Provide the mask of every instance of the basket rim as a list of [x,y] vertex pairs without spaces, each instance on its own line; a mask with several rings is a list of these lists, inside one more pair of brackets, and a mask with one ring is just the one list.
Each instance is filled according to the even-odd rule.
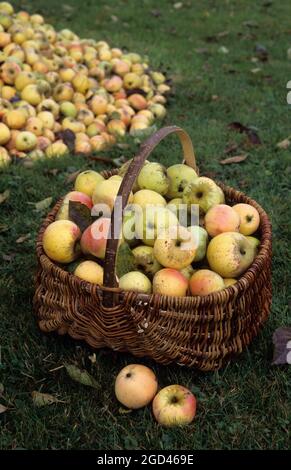
[[[203,304],[207,305],[220,304],[226,301],[230,298],[234,298],[246,291],[252,284],[256,276],[264,267],[265,260],[270,257],[271,243],[271,222],[265,210],[255,201],[242,192],[224,184],[216,181],[216,182],[226,194],[230,193],[238,198],[244,197],[245,203],[250,204],[258,210],[260,217],[260,221],[261,241],[259,251],[252,264],[237,281],[235,284],[213,293],[203,296],[186,296],[180,297],[157,294],[146,294],[130,291],[124,291],[118,287],[109,288],[83,280],[62,268],[62,266],[55,263],[45,254],[42,242],[43,234],[46,228],[55,218],[57,212],[63,200],[63,197],[59,199],[52,209],[46,216],[42,223],[38,232],[36,243],[36,252],[37,258],[42,267],[50,271],[58,277],[62,276],[62,282],[72,283],[92,295],[101,294],[106,291],[114,293],[120,294],[122,299],[126,300],[126,298],[134,293],[137,301],[152,303],[163,301],[171,302],[175,299],[180,303],[194,306]],[[118,170],[107,170],[100,173],[106,178],[119,172]],[[109,306],[107,310],[112,310]],[[107,307],[103,306],[104,310]]]

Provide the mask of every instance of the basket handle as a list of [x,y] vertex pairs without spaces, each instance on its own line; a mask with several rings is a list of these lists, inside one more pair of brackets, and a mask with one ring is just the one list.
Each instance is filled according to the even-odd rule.
[[[149,137],[141,146],[139,152],[133,159],[121,183],[117,196],[121,196],[121,208],[120,205],[120,198],[117,198],[111,215],[111,234],[120,233],[122,226],[122,220],[115,220],[114,215],[114,210],[121,210],[122,213],[127,204],[130,193],[143,165],[147,158],[158,144],[166,137],[171,134],[176,133],[180,139],[181,144],[183,149],[184,159],[187,165],[193,168],[197,171],[195,156],[192,142],[188,134],[182,128],[175,126],[168,126],[160,129]],[[107,242],[104,266],[104,287],[117,287],[117,282],[115,272],[115,266],[117,251],[119,240],[111,236]],[[116,295],[112,292],[108,291],[104,291],[104,305],[111,308],[115,303]]]

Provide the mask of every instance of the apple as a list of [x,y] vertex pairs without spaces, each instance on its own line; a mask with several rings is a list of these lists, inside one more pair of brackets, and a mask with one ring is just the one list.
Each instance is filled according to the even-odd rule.
[[188,183],[184,189],[183,194],[183,202],[188,204],[188,208],[189,207],[194,204],[198,205],[205,213],[213,206],[217,204],[223,204],[225,201],[223,192],[219,186],[217,186],[215,182],[209,178],[205,177],[200,177],[193,181]]
[[173,226],[163,232],[164,233],[159,234],[154,244],[154,254],[157,260],[165,267],[171,268],[179,270],[184,268],[193,262],[195,257],[196,249],[194,238],[191,233],[186,227],[180,226]]
[[231,278],[225,278],[223,280],[224,282],[224,286],[227,287],[228,287],[235,284],[237,281],[237,279]]
[[96,135],[90,138],[90,142],[92,147],[92,151],[97,152],[101,151],[105,149],[107,144],[105,139],[104,136],[100,135]]
[[90,103],[91,110],[93,111],[95,115],[101,115],[105,113],[107,108],[108,102],[106,98],[99,95],[94,95],[90,102]]
[[162,196],[158,193],[154,191],[146,189],[136,191],[133,197],[133,204],[137,205],[143,209],[150,205],[156,206],[160,206],[164,207],[168,204],[167,203],[163,196]]
[[[100,182],[95,189],[92,195],[92,198],[94,205],[98,204],[103,204],[107,205],[111,212],[114,206],[115,200],[118,193],[120,187],[121,181],[113,180],[105,180]],[[128,202],[132,202],[133,196],[131,192]]]
[[183,198],[183,192],[185,188],[189,183],[198,179],[198,175],[194,169],[184,164],[177,164],[170,166],[167,170],[167,175],[170,181],[169,188],[167,193],[167,197],[172,199],[173,198]]
[[178,225],[178,221],[175,215],[165,207],[159,206],[147,206],[146,209],[141,210],[136,212],[135,217],[135,227],[137,238],[143,241],[145,245],[154,246],[155,240],[160,234],[163,230],[169,227]]
[[202,260],[205,257],[206,253],[207,246],[208,240],[208,234],[206,230],[204,228],[197,225],[198,226],[192,226],[188,227],[188,229],[191,233],[194,239],[196,250],[194,261],[194,262],[198,262]]
[[42,120],[37,117],[29,117],[26,123],[26,128],[25,126],[26,131],[32,132],[33,133],[37,136],[41,136],[43,132],[44,126]]
[[0,88],[1,96],[2,98],[9,101],[16,95],[16,90],[15,88],[11,86],[5,85],[6,86],[2,86],[1,90]]
[[141,293],[150,294],[152,290],[152,286],[150,281],[148,277],[144,274],[138,271],[132,271],[123,275],[119,280],[119,288],[125,291],[132,291]]
[[212,238],[219,234],[225,232],[238,232],[240,227],[240,218],[236,211],[231,207],[225,204],[217,204],[209,209],[206,214],[204,220],[205,228],[208,233]]
[[38,136],[37,139],[37,149],[44,151],[42,150],[44,150],[50,145],[51,141],[46,137],[42,136]]
[[78,154],[88,155],[90,154],[92,150],[92,146],[90,142],[90,141],[78,139],[76,139],[74,149],[75,153]]
[[11,135],[9,128],[4,123],[0,123],[0,145],[6,144],[10,139]]
[[143,365],[137,364],[130,364],[122,369],[117,376],[115,383],[115,394],[118,401],[123,405],[130,409],[136,409],[144,407],[152,401],[158,390],[158,384],[157,379],[153,371],[149,368]]
[[78,112],[77,116],[77,120],[78,120],[84,123],[86,127],[92,123],[94,121],[95,117],[92,111],[88,109],[80,109]]
[[60,105],[57,103],[52,99],[48,98],[49,99],[44,99],[37,107],[37,112],[39,113],[44,111],[48,111],[52,114],[55,119],[59,117],[60,108],[63,103]]
[[72,99],[74,94],[74,90],[71,84],[72,83],[68,83],[64,82],[66,83],[59,84],[55,86],[53,93],[53,97],[56,102],[69,101],[73,100]]
[[[45,151],[46,157],[50,158],[59,157],[65,155],[69,153],[69,150],[66,144],[64,144],[62,140],[57,140],[46,147]],[[49,131],[49,129],[45,129],[48,131]]]
[[85,132],[86,128],[86,126],[81,122],[74,119],[75,118],[65,117],[62,122],[62,126],[63,130],[69,129],[70,130],[75,133],[81,132]]
[[125,240],[130,246],[136,246],[140,240],[137,238],[138,236],[136,228],[136,224],[139,213],[142,218],[142,209],[137,206],[133,204],[130,204],[125,207],[123,214],[123,218],[122,233]]
[[74,103],[67,101],[63,101],[60,105],[60,111],[63,116],[68,117],[74,118],[76,117],[78,112],[76,107]]
[[17,150],[22,151],[28,151],[32,150],[36,147],[37,143],[37,137],[32,132],[26,131],[20,131],[15,140],[15,145]]
[[18,73],[21,72],[21,67],[15,62],[10,62],[6,61],[1,67],[1,77],[4,81],[5,83],[9,85],[13,85],[17,76]]
[[148,276],[151,277],[158,271],[163,267],[156,259],[153,252],[153,248],[149,246],[145,245],[141,245],[133,248],[132,252],[135,258],[136,268],[141,271]]
[[79,255],[80,251],[77,243],[81,236],[81,232],[78,226],[70,220],[59,220],[51,223],[45,230],[43,236],[43,248],[48,257],[57,262],[62,263],[69,263],[75,260]]
[[126,131],[126,127],[123,121],[122,121],[118,119],[113,119],[108,122],[107,127],[108,132],[116,136],[117,137],[122,137],[125,135]]
[[128,102],[131,107],[137,111],[145,109],[148,107],[148,103],[146,99],[140,94],[136,93],[133,94],[128,97]]
[[133,89],[140,88],[141,84],[141,80],[140,76],[135,73],[129,72],[130,73],[126,73],[123,78],[123,82],[124,88],[129,89]]
[[246,236],[247,240],[250,242],[254,249],[256,254],[258,254],[259,251],[260,241],[258,238],[251,236]]
[[188,280],[181,271],[171,268],[163,268],[158,271],[154,276],[153,281],[153,293],[165,295],[176,296],[186,296],[188,287]]
[[85,205],[86,206],[90,209],[92,209],[93,204],[91,199],[88,195],[78,191],[70,191],[64,198],[61,207],[60,207],[56,216],[56,220],[69,219],[69,202],[71,201],[80,202],[80,203]]
[[21,99],[26,101],[30,104],[34,106],[36,106],[42,101],[42,97],[40,93],[36,84],[29,84],[25,86],[21,92]]
[[110,235],[110,218],[101,217],[94,222],[88,227],[85,230],[82,235],[81,242],[81,249],[84,254],[88,254],[98,257],[96,258],[104,259],[105,255],[107,240]]
[[158,103],[154,103],[150,105],[148,109],[151,111],[155,119],[161,120],[164,119],[164,118],[166,114],[166,110],[163,104]]
[[190,279],[189,284],[190,290],[192,295],[197,295],[204,296],[217,291],[221,290],[225,287],[223,278],[218,274],[208,269],[201,269],[194,272],[194,273]]
[[104,86],[107,91],[111,93],[119,91],[122,87],[123,83],[123,80],[118,76],[117,75],[113,75],[112,77],[106,80],[105,81]]
[[55,122],[54,116],[52,112],[48,111],[42,111],[38,113],[37,117],[42,123],[44,128],[46,128],[52,130],[54,126]]
[[180,385],[170,385],[165,387],[158,392],[153,401],[152,407],[154,416],[158,423],[162,426],[168,427],[185,425],[192,422],[196,413],[196,398],[188,389]]
[[258,229],[260,222],[260,217],[259,213],[256,208],[248,204],[241,203],[233,206],[233,210],[237,213],[240,219],[240,226],[239,230],[242,234],[247,236],[253,234]]
[[0,168],[8,167],[11,162],[11,158],[8,153],[5,147],[0,146]]
[[130,72],[130,65],[126,62],[120,59],[116,61],[113,66],[113,71],[117,74],[122,77],[126,74]]
[[225,232],[218,235],[211,240],[207,249],[207,258],[210,268],[224,278],[235,278],[239,276],[248,269],[253,262],[255,255],[255,248],[244,235],[236,232]]
[[165,167],[159,163],[154,162],[150,162],[143,166],[138,176],[138,184],[141,189],[149,189],[157,192],[162,195],[166,195],[168,191],[170,182],[167,175],[167,171]]
[[87,170],[82,172],[80,172],[75,181],[75,190],[83,193],[88,195],[91,198],[95,189],[100,182],[104,181],[104,177],[99,173],[95,171],[91,170]]
[[85,281],[101,285],[103,284],[103,269],[99,264],[95,262],[90,260],[86,260],[79,263],[74,272],[74,275]]

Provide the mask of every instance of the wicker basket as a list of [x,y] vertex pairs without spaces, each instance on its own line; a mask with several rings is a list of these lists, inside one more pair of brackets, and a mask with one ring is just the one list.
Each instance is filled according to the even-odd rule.
[[[268,318],[271,302],[271,225],[266,213],[256,202],[240,192],[220,184],[225,194],[227,203],[248,203],[256,208],[260,215],[260,233],[261,243],[259,252],[253,263],[236,284],[221,291],[206,296],[179,297],[139,294],[135,292],[123,292],[118,288],[115,273],[115,263],[118,240],[112,239],[108,240],[104,265],[104,286],[95,285],[81,280],[52,262],[44,253],[42,242],[44,230],[54,219],[62,201],[59,201],[42,224],[37,241],[38,271],[36,277],[36,287],[34,299],[34,305],[40,329],[45,332],[55,331],[61,334],[67,333],[75,339],[84,340],[94,348],[109,347],[116,351],[127,351],[138,357],[147,356],[162,364],[176,363],[206,371],[218,369],[245,348],[257,334],[262,324]],[[121,185],[119,193],[122,197],[122,206],[125,207],[133,184],[144,162],[151,152],[162,139],[172,133],[177,133],[182,145],[186,163],[196,169],[195,158],[190,137],[182,130],[174,125],[160,130],[152,136],[142,145],[139,153],[133,160]],[[106,178],[117,172],[103,172]],[[121,228],[121,219],[115,223],[115,228]],[[112,229],[114,224],[114,219],[112,215]]]

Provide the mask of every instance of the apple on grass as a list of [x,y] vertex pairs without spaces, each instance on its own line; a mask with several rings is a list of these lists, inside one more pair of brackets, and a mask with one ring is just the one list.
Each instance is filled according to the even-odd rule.
[[78,226],[70,220],[59,220],[51,223],[46,229],[43,235],[43,248],[48,257],[57,262],[62,263],[69,263],[75,260],[80,255],[80,248],[78,242],[81,237],[81,232]]
[[90,209],[92,209],[93,204],[91,199],[88,195],[78,191],[70,191],[64,198],[61,206],[56,216],[56,220],[67,219],[69,219],[69,202],[71,201],[80,202],[80,203],[85,205],[86,206]]
[[244,235],[248,236],[253,234],[258,229],[260,222],[260,217],[259,213],[256,208],[248,204],[241,203],[233,206],[233,210],[237,213],[240,218],[240,227],[239,231]]
[[186,425],[192,422],[196,414],[196,398],[187,388],[176,384],[174,385],[170,385],[160,390],[153,400],[152,406],[154,417],[161,426],[169,427]]
[[224,278],[236,278],[245,272],[253,262],[256,254],[255,247],[248,241],[247,237],[242,234],[235,232],[225,232],[218,235],[211,240],[207,249],[207,258],[210,268]]
[[158,385],[157,379],[153,371],[149,368],[143,365],[137,364],[130,364],[122,369],[117,376],[115,383],[115,394],[118,401],[123,405],[130,409],[139,409],[149,404],[157,393]]
[[181,297],[186,296],[188,288],[188,280],[182,272],[175,269],[169,268],[165,268],[158,271],[155,275],[153,281],[153,293],[165,295],[176,296]]
[[119,280],[119,288],[125,291],[132,291],[146,294],[150,294],[152,290],[152,286],[150,281],[146,275],[138,271],[130,271],[122,276]]

